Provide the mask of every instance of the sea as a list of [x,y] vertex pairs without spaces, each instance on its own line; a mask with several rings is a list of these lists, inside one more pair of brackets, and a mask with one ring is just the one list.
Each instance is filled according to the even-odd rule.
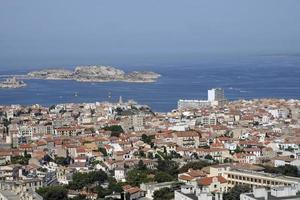
[[[194,62],[177,62],[148,64],[129,65],[127,64],[115,66],[126,71],[154,71],[162,75],[156,83],[129,83],[119,82],[97,83],[85,83],[73,81],[57,80],[25,80],[27,87],[16,89],[0,89],[0,105],[20,104],[25,105],[39,104],[47,106],[63,103],[79,103],[100,102],[104,101],[117,102],[121,96],[124,101],[131,99],[139,103],[149,105],[155,112],[166,112],[176,108],[178,99],[207,99],[207,89],[219,87],[224,89],[226,97],[231,100],[262,98],[271,98],[300,99],[300,55],[260,55],[258,56],[230,57],[218,58],[211,57],[207,58],[201,58]],[[43,67],[34,66],[20,67],[0,67],[0,79],[4,79],[6,75],[17,74],[24,74],[28,72]],[[75,64],[63,65],[64,68],[73,68]],[[51,68],[46,61],[44,65]]]

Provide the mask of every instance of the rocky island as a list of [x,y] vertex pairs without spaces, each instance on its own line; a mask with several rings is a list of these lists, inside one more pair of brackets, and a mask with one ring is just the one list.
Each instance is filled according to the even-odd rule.
[[127,73],[122,70],[113,67],[107,66],[78,66],[74,70],[56,69],[46,69],[38,71],[34,71],[27,74],[27,78],[32,79],[36,79],[59,80],[73,80],[83,82],[109,82],[113,81],[134,82],[138,82],[145,83],[156,82],[160,75],[154,72],[147,71],[143,72],[134,71],[134,72]]
[[23,87],[27,86],[25,85],[27,84],[22,81],[18,80],[14,77],[10,78],[9,78],[2,82],[0,82],[0,88],[7,88],[14,89]]

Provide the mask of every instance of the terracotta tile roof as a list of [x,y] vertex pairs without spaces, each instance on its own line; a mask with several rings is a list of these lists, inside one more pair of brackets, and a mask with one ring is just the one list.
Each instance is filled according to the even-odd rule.
[[198,185],[200,185],[207,186],[212,184],[214,180],[219,182],[222,183],[226,183],[227,181],[224,177],[220,176],[216,176],[214,177],[208,177],[202,178],[197,180]]
[[240,158],[244,158],[248,156],[256,156],[254,154],[246,153],[236,153],[234,156],[239,159]]
[[195,178],[190,176],[184,175],[179,175],[179,177],[178,178],[182,180],[190,181],[194,179]]
[[206,176],[206,172],[205,174],[204,172],[200,170],[196,170],[190,169],[187,173],[189,176],[194,177],[205,177]]
[[47,142],[44,140],[39,140],[37,143],[38,146],[42,146],[47,145]]
[[85,147],[77,147],[76,150],[77,153],[85,153],[86,151]]
[[2,150],[1,148],[0,152],[0,156],[11,156],[12,155],[12,151],[8,150]]
[[260,148],[244,148],[243,150],[246,152],[260,152],[261,151]]
[[200,136],[200,133],[199,133],[195,131],[183,131],[179,132],[174,132],[173,134],[177,136],[178,137],[196,137]]
[[131,194],[133,194],[141,191],[141,189],[137,187],[132,187],[128,189],[125,191]]
[[30,144],[20,144],[19,148],[25,149],[26,148],[30,148],[34,147]]

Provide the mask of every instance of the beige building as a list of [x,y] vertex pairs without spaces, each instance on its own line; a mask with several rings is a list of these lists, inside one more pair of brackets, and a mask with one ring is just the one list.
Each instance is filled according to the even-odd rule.
[[35,190],[43,186],[42,180],[40,179],[27,179],[29,180],[9,181],[0,181],[0,199],[3,200],[21,200],[19,199],[26,200],[43,200],[43,198],[35,192]]
[[261,172],[242,169],[234,169],[232,168],[228,165],[224,165],[224,167],[211,167],[209,168],[210,174],[210,176],[223,176],[228,182],[228,187],[231,188],[236,185],[249,185],[251,188],[255,186],[260,187],[284,186],[293,186],[297,188],[298,189],[300,189],[300,178],[279,175],[275,175],[268,173]]
[[278,200],[282,199],[289,200],[296,200],[300,199],[300,194],[296,188],[295,187],[287,186],[278,186],[276,187],[272,187],[271,190],[267,190],[266,188],[254,188],[252,193],[244,193],[240,195],[240,199],[243,200],[261,200],[261,199]]
[[172,133],[174,142],[175,143],[179,146],[182,147],[192,147],[197,148],[200,144],[200,133],[199,133],[195,131],[181,131],[179,132],[174,132]]
[[233,187],[234,185],[241,184],[245,184],[251,186],[249,187],[258,186],[270,187],[273,186],[294,186],[300,189],[300,178],[289,177],[285,176],[268,174],[268,173],[239,170],[230,170],[226,172],[225,173],[225,177],[227,178],[229,187]]
[[207,177],[198,179],[197,182],[198,186],[201,190],[202,191],[208,192],[221,193],[227,192],[228,187],[227,182],[227,181],[224,177],[220,176],[215,176],[213,177]]

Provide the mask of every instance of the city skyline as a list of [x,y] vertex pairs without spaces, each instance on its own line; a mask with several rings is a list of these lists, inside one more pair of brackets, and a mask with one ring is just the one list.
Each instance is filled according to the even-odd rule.
[[161,1],[131,0],[122,1],[110,0],[53,0],[49,1],[33,0],[0,0],[0,200],[239,200],[267,200],[300,199],[300,22],[300,0],[223,0],[219,1],[205,0],[165,0]]

